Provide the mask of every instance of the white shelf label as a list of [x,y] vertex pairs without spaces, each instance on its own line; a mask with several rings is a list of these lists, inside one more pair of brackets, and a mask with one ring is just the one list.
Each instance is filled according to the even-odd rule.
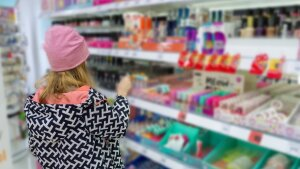
[[158,52],[157,55],[157,59],[159,60],[163,60],[163,52]]
[[143,148],[141,152],[143,156],[144,155],[147,156],[148,152],[149,151],[145,148]]
[[231,127],[229,124],[222,124],[221,129],[225,134],[226,134],[230,133]]
[[117,9],[119,8],[120,4],[120,2],[116,2],[114,5],[114,8]]
[[135,103],[135,99],[131,97],[129,97],[128,100],[130,104],[134,104]]
[[162,156],[160,159],[161,163],[167,163],[167,159],[166,158]]
[[289,146],[288,152],[291,154],[295,155],[300,156],[300,144],[292,143],[290,143]]
[[134,51],[134,49],[131,53],[131,57],[137,57],[137,51]]

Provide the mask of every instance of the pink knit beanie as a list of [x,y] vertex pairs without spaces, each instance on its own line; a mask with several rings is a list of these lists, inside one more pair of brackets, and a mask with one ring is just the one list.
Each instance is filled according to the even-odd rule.
[[64,26],[52,26],[46,33],[45,41],[44,45],[44,49],[47,55],[51,68],[51,70],[56,72],[69,70],[77,67],[82,63],[86,61],[89,55],[88,47],[83,37],[76,32],[75,30],[70,27]]

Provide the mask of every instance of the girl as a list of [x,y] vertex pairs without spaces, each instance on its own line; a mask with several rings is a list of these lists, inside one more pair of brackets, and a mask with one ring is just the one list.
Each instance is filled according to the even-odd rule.
[[88,48],[83,37],[71,28],[63,26],[54,26],[47,31],[44,47],[46,53],[50,64],[51,70],[46,76],[44,80],[44,84],[35,94],[28,97],[25,104],[25,109],[29,134],[29,146],[32,153],[38,160],[44,169],[124,169],[119,149],[119,138],[124,136],[128,125],[129,113],[129,105],[126,96],[131,87],[131,83],[129,77],[123,78],[117,87],[117,96],[113,107],[109,106],[105,96],[93,89],[90,77],[87,70],[85,62],[89,55]]

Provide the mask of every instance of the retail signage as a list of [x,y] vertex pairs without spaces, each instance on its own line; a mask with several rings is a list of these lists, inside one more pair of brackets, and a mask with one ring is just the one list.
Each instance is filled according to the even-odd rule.
[[248,137],[249,142],[256,144],[258,144],[258,146],[261,142],[263,138],[263,133],[256,131],[251,131],[249,135],[249,139]]
[[236,93],[243,93],[244,89],[244,78],[242,75],[234,74],[221,73],[201,71],[194,71],[193,82],[194,87],[202,87],[205,89],[221,90],[230,91]]

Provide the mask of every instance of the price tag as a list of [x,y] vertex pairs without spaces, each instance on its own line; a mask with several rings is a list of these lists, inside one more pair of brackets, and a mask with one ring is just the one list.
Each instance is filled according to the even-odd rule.
[[134,104],[135,103],[135,99],[131,97],[129,97],[128,100],[130,104]]
[[125,8],[129,6],[129,5],[128,1],[124,1],[126,2],[123,2],[123,8]]
[[162,52],[158,52],[157,57],[158,60],[163,60],[163,53]]
[[185,112],[179,112],[177,117],[178,121],[183,122],[184,122],[186,118],[186,114],[188,113]]
[[124,52],[124,56],[125,56],[129,57],[130,55],[130,51],[129,50],[125,50]]
[[225,133],[229,133],[231,128],[232,127],[228,124],[223,124],[221,130]]
[[294,143],[289,143],[288,150],[289,153],[297,156],[300,156],[300,144]]
[[117,56],[119,56],[119,50],[117,49],[114,50],[114,55]]
[[128,50],[121,49],[123,50],[118,50],[119,56],[126,56],[126,51]]
[[166,163],[168,161],[163,157],[162,156],[160,160],[162,163]]
[[111,56],[112,54],[112,49],[108,49],[107,51],[107,55]]
[[114,8],[117,9],[119,8],[120,2],[118,2],[114,4]]
[[148,151],[148,150],[144,148],[145,149],[141,149],[143,150],[141,151],[143,155],[147,155]]
[[131,53],[131,57],[136,57],[137,55],[137,51],[132,51]]
[[256,131],[251,131],[248,138],[248,141],[252,143],[257,144],[259,145],[261,142],[263,138],[263,133]]
[[[202,169],[209,169],[209,165],[208,167],[205,163],[201,163]],[[200,166],[200,168],[201,168],[201,167]]]

